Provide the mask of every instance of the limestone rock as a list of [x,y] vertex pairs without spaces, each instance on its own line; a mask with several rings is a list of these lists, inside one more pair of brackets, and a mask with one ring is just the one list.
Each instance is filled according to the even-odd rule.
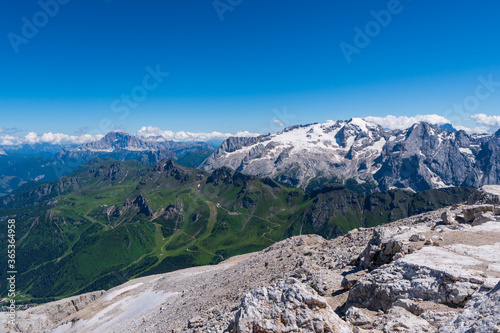
[[350,289],[347,306],[365,307],[372,310],[380,310],[387,311],[398,299],[421,299],[441,304],[462,305],[478,290],[481,284],[480,279],[470,277],[470,273],[464,268],[468,266],[481,265],[480,261],[470,257],[459,255],[451,251],[437,247],[425,247],[412,254],[406,256],[402,259],[376,269],[359,281]]
[[468,302],[465,308],[460,315],[458,315],[454,321],[441,328],[440,332],[447,333],[484,332],[500,332],[500,283],[498,283],[495,288],[485,295],[482,295]]
[[463,210],[465,222],[470,222],[474,221],[475,218],[479,216],[478,213],[493,212],[493,205],[474,205],[470,206],[467,206],[463,208]]
[[374,319],[370,317],[366,312],[366,310],[355,307],[351,307],[347,310],[346,315],[346,320],[350,323],[355,326],[364,326],[372,323]]
[[471,205],[476,204],[483,204],[500,205],[500,185],[485,185],[472,194],[467,203]]
[[454,214],[449,210],[446,210],[442,213],[441,218],[444,224],[449,225],[457,223],[456,220],[456,215]]
[[409,239],[412,243],[413,242],[425,241],[426,239],[425,235],[421,235],[416,234],[412,235]]
[[363,269],[373,269],[377,267],[391,262],[397,253],[406,253],[407,250],[402,241],[392,239],[392,233],[385,228],[375,228],[373,232],[373,236],[368,245],[360,256],[360,267]]
[[393,305],[393,306],[397,306],[403,308],[408,311],[417,316],[421,315],[424,311],[424,309],[417,303],[411,300],[407,299],[398,299]]
[[[103,295],[104,291],[96,291],[72,297],[49,303],[41,307],[35,307],[28,310],[27,311],[17,312],[16,323],[18,329],[22,332],[43,332],[54,329],[56,327],[68,316],[82,310],[94,302]],[[0,325],[0,332],[2,327]]]
[[368,273],[365,271],[358,271],[353,273],[345,275],[343,279],[341,284],[342,288],[348,290],[354,286],[359,280],[360,279],[366,275]]
[[472,223],[473,226],[480,225],[488,222],[497,221],[497,218],[492,214],[488,212],[489,213],[485,213],[479,212],[480,213],[476,213],[475,216],[474,220]]
[[205,320],[199,316],[193,318],[188,321],[188,328],[197,328],[202,327]]
[[436,332],[436,329],[430,325],[427,321],[416,316],[411,313],[403,308],[397,306],[393,306],[387,313],[376,325],[376,329],[377,328],[386,332],[405,332],[409,333],[432,332]]
[[266,332],[273,333],[297,331],[304,332],[335,332],[348,333],[352,331],[348,324],[339,318],[327,303],[325,299],[320,296],[311,288],[292,278],[279,281],[276,285],[255,290],[245,295],[242,300],[240,308],[236,314],[233,332]]
[[451,322],[456,318],[457,314],[457,313],[452,311],[444,312],[436,312],[428,310],[427,310],[419,316],[421,318],[425,320],[435,327],[441,327],[446,324]]

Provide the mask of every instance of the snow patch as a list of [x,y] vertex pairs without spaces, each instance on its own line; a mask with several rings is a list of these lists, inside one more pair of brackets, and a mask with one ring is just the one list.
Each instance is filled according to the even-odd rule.
[[108,301],[121,294],[136,288],[142,285],[143,285],[142,281],[141,283],[137,283],[117,290],[112,290],[112,291],[107,293],[103,298],[104,301]]

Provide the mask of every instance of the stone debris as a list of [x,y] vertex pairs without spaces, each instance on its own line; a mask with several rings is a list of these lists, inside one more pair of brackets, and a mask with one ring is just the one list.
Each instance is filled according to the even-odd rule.
[[198,316],[193,318],[188,321],[188,328],[198,328],[203,326],[205,321],[202,317]]
[[359,280],[367,274],[367,272],[365,271],[358,271],[348,274],[346,274],[343,279],[341,284],[342,288],[348,290],[352,288]]

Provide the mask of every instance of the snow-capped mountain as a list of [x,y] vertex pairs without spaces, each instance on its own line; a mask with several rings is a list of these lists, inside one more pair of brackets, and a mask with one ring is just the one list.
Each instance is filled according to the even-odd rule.
[[448,131],[437,126],[422,122],[404,130],[385,130],[380,126],[360,118],[353,118],[348,121],[330,121],[325,123],[293,126],[274,134],[251,138],[229,138],[200,166],[204,169],[210,171],[223,166],[227,166],[247,174],[272,177],[283,183],[295,186],[304,187],[313,182],[356,180],[361,183],[370,183],[381,191],[395,187],[411,189],[415,191],[452,186],[469,186],[476,187],[486,184],[500,184],[500,152],[499,141],[500,131],[492,135],[468,135],[463,131]]

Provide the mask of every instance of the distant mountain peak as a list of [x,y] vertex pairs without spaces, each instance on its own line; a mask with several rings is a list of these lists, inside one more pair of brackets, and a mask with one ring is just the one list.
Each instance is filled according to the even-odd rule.
[[453,125],[448,123],[449,124],[444,124],[439,126],[440,128],[444,130],[453,132],[457,132],[457,129],[454,128]]
[[346,122],[349,124],[350,124],[358,126],[362,131],[366,132],[370,129],[375,129],[379,127],[380,126],[372,122],[368,121],[363,118],[355,117],[353,117]]

